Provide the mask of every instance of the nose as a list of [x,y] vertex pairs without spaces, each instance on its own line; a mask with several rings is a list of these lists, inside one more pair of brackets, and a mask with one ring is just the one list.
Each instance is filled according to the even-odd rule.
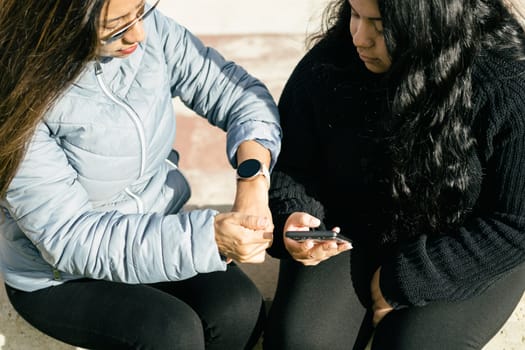
[[127,31],[123,37],[123,40],[128,43],[132,44],[142,42],[145,38],[146,35],[142,21],[139,21]]
[[361,20],[357,23],[355,32],[353,34],[353,44],[357,47],[366,48],[370,48],[374,46],[375,34],[375,27],[363,20]]

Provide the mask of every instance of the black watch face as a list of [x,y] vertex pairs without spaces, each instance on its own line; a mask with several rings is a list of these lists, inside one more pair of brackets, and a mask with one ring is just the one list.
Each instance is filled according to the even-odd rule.
[[245,161],[240,164],[237,170],[238,175],[242,178],[249,178],[254,176],[257,175],[260,170],[261,165],[259,161],[255,159],[250,159]]

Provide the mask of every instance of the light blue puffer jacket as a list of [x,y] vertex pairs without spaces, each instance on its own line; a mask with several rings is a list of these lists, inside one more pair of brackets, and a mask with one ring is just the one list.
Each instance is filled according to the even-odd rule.
[[211,123],[227,131],[227,149],[230,162],[235,166],[235,152],[242,140],[255,139],[271,150],[273,166],[280,148],[280,132],[277,109],[266,87],[233,63],[226,61],[214,50],[203,46],[199,40],[180,25],[156,11],[144,21],[147,38],[129,58],[90,63],[80,77],[53,106],[37,129],[24,160],[4,199],[0,203],[4,215],[0,219],[0,266],[6,283],[21,290],[32,291],[83,277],[131,283],[149,283],[190,278],[196,274],[226,269],[226,265],[220,258],[214,238],[213,220],[216,210],[200,210],[169,214],[174,192],[166,183],[167,173],[175,168],[165,160],[171,152],[176,127],[172,99],[177,95],[188,106]]

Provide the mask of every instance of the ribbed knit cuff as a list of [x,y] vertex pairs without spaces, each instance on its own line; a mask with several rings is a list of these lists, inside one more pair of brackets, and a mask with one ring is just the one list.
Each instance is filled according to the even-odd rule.
[[379,283],[381,292],[386,301],[390,305],[395,309],[400,309],[406,307],[410,305],[409,300],[400,287],[400,281],[393,264],[382,265],[381,270],[380,279]]

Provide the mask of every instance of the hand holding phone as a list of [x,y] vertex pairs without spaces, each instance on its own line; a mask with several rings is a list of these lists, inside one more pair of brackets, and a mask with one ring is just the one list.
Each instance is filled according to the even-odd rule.
[[285,231],[285,237],[300,243],[290,243],[285,241],[285,245],[288,251],[294,259],[306,266],[315,266],[321,262],[352,248],[352,244],[350,239],[340,234],[337,227],[334,231],[328,230]]

